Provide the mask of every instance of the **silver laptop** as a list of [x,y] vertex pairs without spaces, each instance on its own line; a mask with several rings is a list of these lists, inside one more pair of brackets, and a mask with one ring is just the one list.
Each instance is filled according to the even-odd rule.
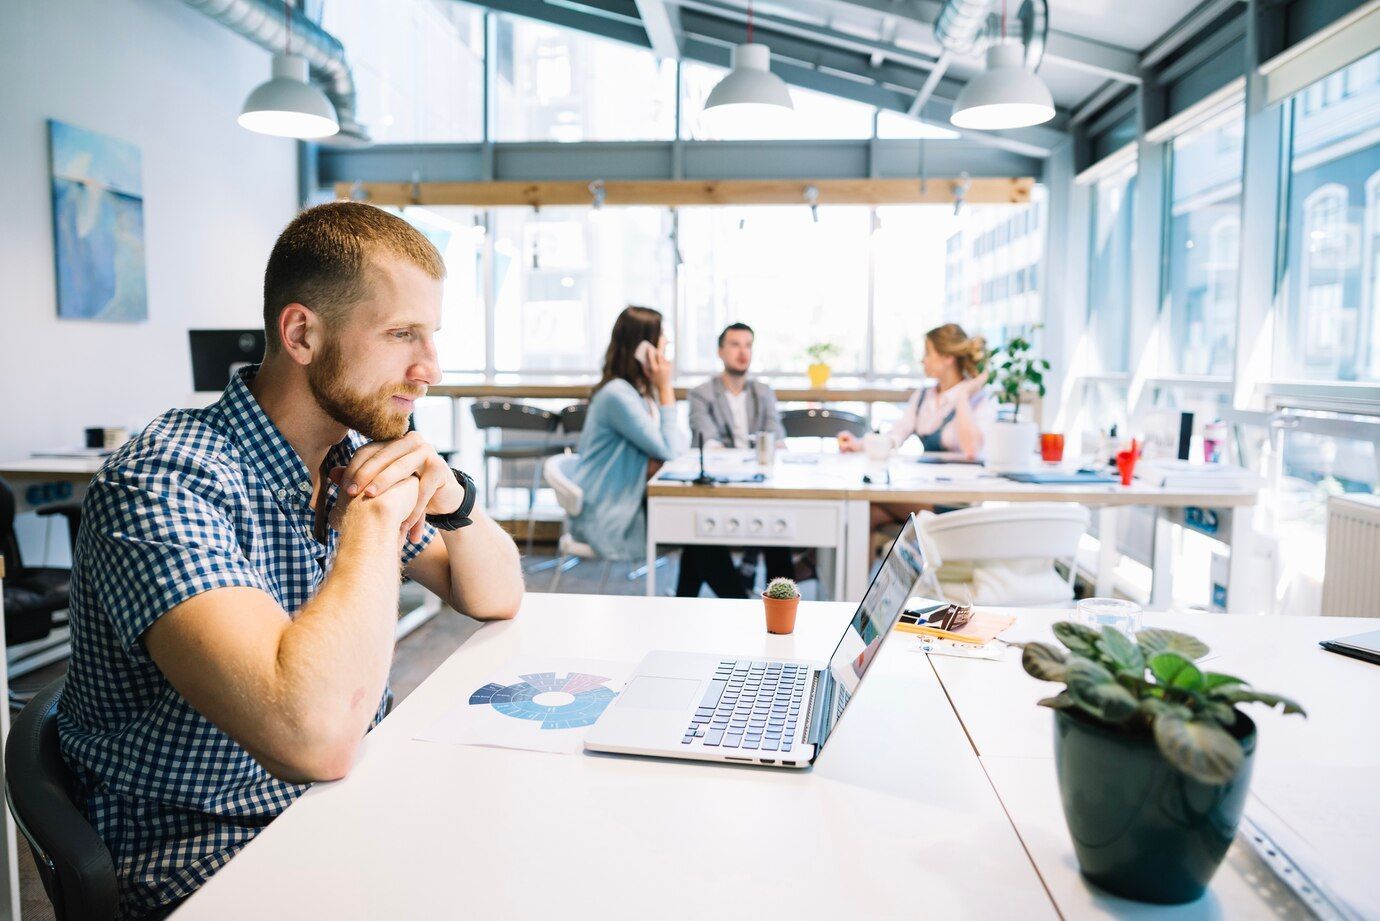
[[815,761],[911,596],[924,568],[914,516],[910,517],[882,563],[828,662],[748,658],[668,651],[652,651],[640,663],[623,691],[585,737],[586,750],[796,768],[808,767]]

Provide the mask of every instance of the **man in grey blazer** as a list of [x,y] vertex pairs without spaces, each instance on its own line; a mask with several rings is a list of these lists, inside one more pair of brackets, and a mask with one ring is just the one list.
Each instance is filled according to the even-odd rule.
[[750,327],[742,323],[733,323],[721,333],[718,340],[718,353],[723,364],[723,373],[692,389],[688,394],[692,445],[698,446],[702,438],[705,447],[748,448],[750,436],[763,431],[772,431],[778,440],[786,437],[777,410],[776,398],[769,385],[748,377],[753,351],[754,334]]
[[[723,364],[723,372],[689,392],[690,424],[693,446],[740,448],[750,447],[750,436],[769,430],[779,439],[785,438],[774,393],[766,383],[749,379],[748,374],[752,359],[754,336],[752,329],[744,323],[733,323],[721,333],[718,340],[718,353]],[[696,597],[706,581],[720,597],[742,597],[740,593],[729,591],[737,574],[733,569],[729,547],[700,545],[683,548],[677,595],[683,597]],[[793,575],[791,548],[772,547],[747,550],[744,566],[754,568],[758,551],[765,555],[768,578]]]

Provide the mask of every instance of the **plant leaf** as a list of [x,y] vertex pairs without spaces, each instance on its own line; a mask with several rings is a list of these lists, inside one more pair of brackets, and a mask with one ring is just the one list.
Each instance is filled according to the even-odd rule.
[[1244,680],[1226,674],[1211,672],[1203,672],[1203,691],[1211,691],[1216,688],[1232,685],[1245,685]]
[[1174,715],[1186,720],[1192,718],[1194,712],[1189,708],[1181,704],[1169,702],[1159,698],[1145,698],[1140,700],[1138,712],[1149,720],[1165,714]]
[[1066,677],[1066,656],[1064,652],[1053,645],[1036,642],[1025,643],[1022,654],[1022,665],[1026,672],[1039,680],[1052,681],[1064,681]]
[[1061,691],[1058,695],[1051,697],[1045,698],[1037,702],[1037,706],[1042,706],[1057,710],[1075,708],[1078,706],[1076,701],[1065,691]]
[[1236,722],[1236,711],[1231,705],[1221,701],[1209,700],[1203,709],[1203,713],[1225,727],[1231,727]]
[[1065,678],[1069,693],[1079,707],[1105,722],[1116,724],[1122,723],[1137,711],[1137,699],[1123,687],[1116,683],[1109,671],[1091,660],[1075,657],[1067,663]]
[[1144,656],[1139,647],[1116,628],[1108,626],[1104,627],[1097,641],[1097,646],[1104,660],[1111,663],[1117,672],[1130,672],[1142,675],[1145,665]]
[[1287,697],[1260,691],[1245,687],[1231,687],[1224,690],[1220,689],[1212,695],[1213,699],[1230,703],[1239,703],[1256,702],[1263,703],[1272,708],[1278,705],[1282,705],[1284,714],[1300,714],[1306,716],[1306,712],[1298,703]]
[[1196,660],[1208,654],[1210,648],[1195,637],[1167,629],[1147,628],[1137,632],[1136,641],[1144,653],[1147,660],[1151,660],[1157,655],[1164,652],[1174,652],[1190,660]]
[[1164,686],[1188,690],[1198,690],[1203,682],[1203,675],[1192,662],[1175,652],[1164,652],[1152,657],[1149,662],[1150,670],[1160,684]]
[[1188,721],[1172,714],[1162,714],[1155,718],[1153,730],[1157,746],[1163,757],[1174,767],[1183,773],[1206,784],[1216,785],[1225,783],[1235,777],[1244,759],[1244,753],[1239,742],[1215,723],[1206,721]]
[[1099,637],[1097,632],[1083,625],[1067,621],[1059,621],[1054,624],[1052,629],[1055,636],[1060,642],[1074,653],[1087,656],[1096,656],[1096,644]]

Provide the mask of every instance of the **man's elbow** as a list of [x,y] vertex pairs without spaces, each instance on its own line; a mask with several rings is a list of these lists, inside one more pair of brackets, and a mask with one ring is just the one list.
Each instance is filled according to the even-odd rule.
[[333,781],[343,779],[348,773],[355,760],[359,740],[349,740],[330,744],[318,742],[304,744],[277,756],[265,755],[258,759],[265,770],[277,779],[288,783],[303,784]]

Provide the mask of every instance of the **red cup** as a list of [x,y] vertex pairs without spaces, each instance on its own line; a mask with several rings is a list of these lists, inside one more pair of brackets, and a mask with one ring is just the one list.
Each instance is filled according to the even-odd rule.
[[1121,477],[1121,485],[1129,487],[1132,483],[1134,467],[1138,458],[1138,452],[1134,451],[1121,451],[1116,456],[1116,465]]
[[1064,435],[1060,433],[1041,433],[1040,439],[1041,456],[1044,461],[1050,463],[1058,463],[1062,461],[1064,446]]

